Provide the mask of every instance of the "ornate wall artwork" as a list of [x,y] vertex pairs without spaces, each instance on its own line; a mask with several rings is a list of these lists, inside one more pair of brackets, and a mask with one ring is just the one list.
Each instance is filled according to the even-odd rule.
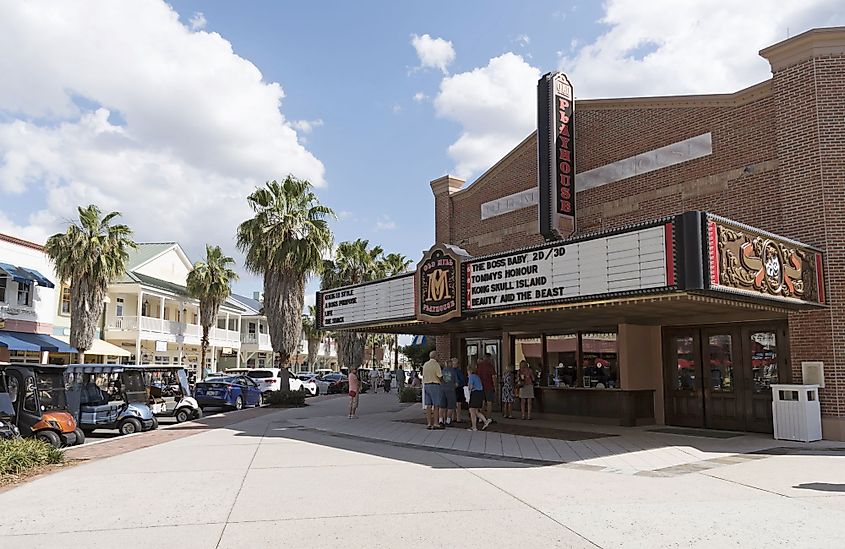
[[794,300],[816,303],[824,303],[824,286],[822,268],[822,253],[808,246],[749,228],[710,218],[707,224],[710,264],[710,287],[729,289],[766,297]]

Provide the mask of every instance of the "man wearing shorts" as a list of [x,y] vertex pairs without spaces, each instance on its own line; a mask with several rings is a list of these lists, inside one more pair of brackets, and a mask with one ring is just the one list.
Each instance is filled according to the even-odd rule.
[[484,407],[487,417],[492,417],[492,409],[496,394],[497,376],[493,365],[491,353],[486,353],[484,359],[478,359],[477,374],[480,378],[482,382],[484,395]]
[[438,420],[440,416],[440,408],[442,396],[441,384],[442,380],[442,370],[440,365],[436,358],[436,351],[430,351],[430,358],[423,366],[422,371],[424,398],[428,430],[445,428],[439,424]]
[[457,369],[458,361],[456,358],[452,358],[449,365],[442,369],[441,398],[441,408],[440,423],[445,426],[449,426],[457,420],[456,413],[456,407],[457,403],[455,390],[457,378]]

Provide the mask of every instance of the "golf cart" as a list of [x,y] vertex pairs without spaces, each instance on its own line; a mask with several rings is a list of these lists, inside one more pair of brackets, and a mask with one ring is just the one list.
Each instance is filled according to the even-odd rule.
[[[48,443],[57,448],[64,446],[71,446],[84,443],[85,437],[68,408],[68,400],[64,377],[64,367],[58,366],[27,364],[9,364],[1,366],[0,395],[5,394],[12,406],[14,424],[22,436],[31,436]],[[2,420],[5,424],[10,418]]]
[[97,429],[116,429],[122,435],[151,430],[158,427],[158,423],[147,403],[148,400],[143,367],[139,366],[104,364],[76,364],[67,367],[69,409],[77,420],[83,432],[89,433]]
[[149,394],[149,405],[156,417],[175,417],[177,424],[193,419],[197,419],[202,416],[202,412],[195,398],[192,397],[188,382],[188,375],[185,367],[175,366],[164,366],[147,365],[143,366],[145,374],[145,380]]

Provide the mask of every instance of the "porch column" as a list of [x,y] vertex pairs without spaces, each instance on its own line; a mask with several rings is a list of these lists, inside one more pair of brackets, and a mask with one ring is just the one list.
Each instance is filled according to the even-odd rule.
[[144,292],[139,290],[137,301],[136,318],[136,340],[135,351],[136,365],[141,365],[141,323],[142,303]]
[[[211,346],[211,371],[214,372],[216,371],[216,348],[215,346]],[[203,367],[205,366],[204,364]]]
[[165,297],[161,296],[160,299],[160,333],[163,334],[165,333],[164,326],[164,315],[165,301]]

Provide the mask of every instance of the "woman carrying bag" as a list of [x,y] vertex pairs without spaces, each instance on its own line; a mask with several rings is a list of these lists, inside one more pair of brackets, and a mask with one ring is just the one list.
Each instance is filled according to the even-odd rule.
[[526,360],[521,361],[517,378],[518,394],[521,401],[521,411],[523,420],[531,420],[531,412],[532,402],[534,398],[534,375],[527,362]]

